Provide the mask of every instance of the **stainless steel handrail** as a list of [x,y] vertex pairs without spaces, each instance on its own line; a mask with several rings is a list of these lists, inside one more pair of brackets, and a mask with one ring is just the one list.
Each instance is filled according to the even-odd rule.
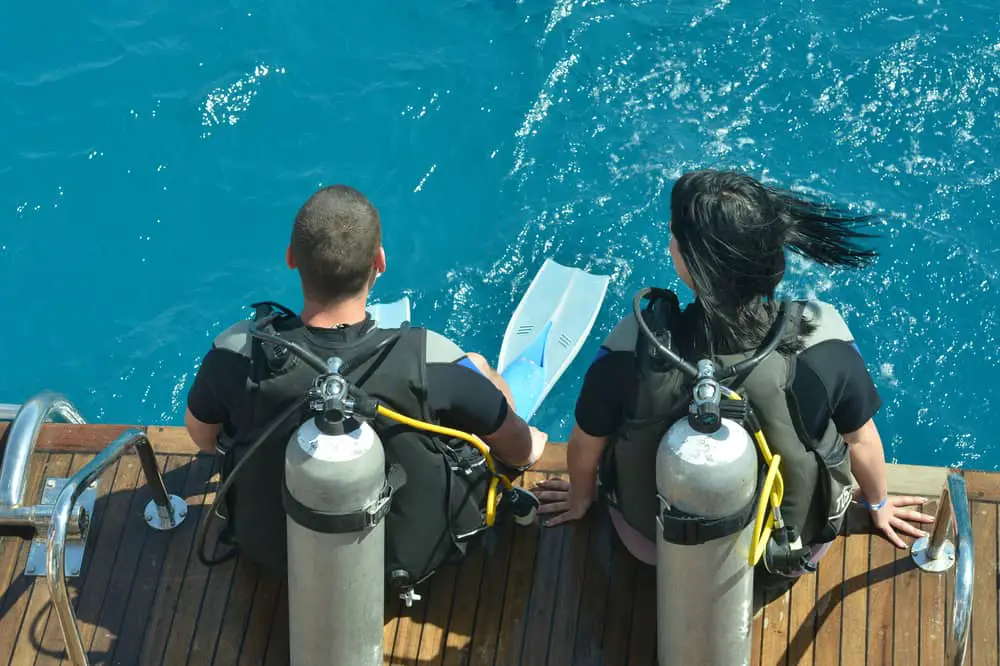
[[965,482],[960,474],[951,474],[948,478],[949,501],[955,522],[957,546],[957,560],[954,589],[954,602],[952,616],[952,644],[953,650],[949,660],[956,666],[961,666],[965,663],[973,605],[974,559],[974,539]]
[[[965,662],[972,614],[974,570],[974,539],[965,482],[960,473],[950,473],[942,490],[932,531],[929,536],[918,539],[911,548],[911,555],[919,568],[926,572],[941,573],[956,565],[950,639],[948,649],[947,661],[954,666],[963,666]],[[957,543],[953,544],[946,537],[953,526]]]
[[10,421],[14,419],[17,413],[20,408],[20,404],[4,403],[0,403],[0,421]]
[[19,408],[11,425],[6,448],[0,468],[0,524],[3,521],[5,511],[22,505],[29,465],[42,425],[49,416],[57,415],[73,424],[84,424],[85,421],[72,404],[65,396],[51,391],[42,391],[32,397]]
[[156,519],[151,519],[149,507],[146,512],[148,522],[158,529],[171,529],[182,522],[186,514],[186,504],[179,498],[167,494],[150,442],[144,433],[136,429],[128,429],[86,465],[69,479],[57,497],[47,540],[46,567],[46,577],[54,609],[58,618],[71,663],[77,666],[87,666],[89,662],[69,596],[65,578],[65,545],[68,525],[75,503],[84,490],[100,477],[103,472],[129,449],[134,447],[140,459],[144,475],[153,497],[149,505],[155,505],[157,515],[165,521],[155,525]]

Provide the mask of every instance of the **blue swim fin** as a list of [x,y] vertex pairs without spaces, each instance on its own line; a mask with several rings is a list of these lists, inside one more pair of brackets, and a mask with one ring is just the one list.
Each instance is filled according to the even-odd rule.
[[555,384],[576,356],[590,332],[603,303],[610,280],[608,276],[596,275],[546,259],[511,317],[501,347],[497,369],[510,385],[518,414],[528,422]]
[[398,328],[404,322],[410,321],[410,302],[408,296],[403,296],[402,298],[392,302],[380,304],[369,305],[367,309],[378,327],[384,329]]

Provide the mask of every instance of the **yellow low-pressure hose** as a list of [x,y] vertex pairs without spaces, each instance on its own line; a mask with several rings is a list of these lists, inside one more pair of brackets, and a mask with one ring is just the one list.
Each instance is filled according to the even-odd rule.
[[[757,429],[751,434],[767,466],[767,472],[760,497],[758,503],[748,556],[748,562],[750,566],[755,566],[760,560],[763,555],[775,521],[775,510],[779,510],[783,500],[784,486],[779,467],[781,456],[772,454],[761,430]],[[738,393],[723,386],[723,391],[727,398],[737,400],[743,399]],[[769,502],[773,509],[767,516],[767,506]]]
[[429,423],[403,415],[379,403],[377,409],[379,414],[405,425],[422,430],[460,439],[469,443],[482,453],[492,477],[488,490],[486,508],[486,526],[492,526],[495,521],[496,511],[499,500],[497,496],[497,486],[502,482],[507,490],[514,488],[512,482],[503,474],[497,472],[490,450],[486,445],[473,435],[454,429]]

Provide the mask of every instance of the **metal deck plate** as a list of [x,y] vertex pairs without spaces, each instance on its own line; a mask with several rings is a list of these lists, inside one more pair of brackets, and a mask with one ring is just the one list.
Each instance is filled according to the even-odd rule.
[[[85,553],[86,542],[93,514],[93,510],[97,495],[97,480],[82,492],[76,503],[84,511],[85,525],[82,534],[68,534],[65,546],[65,576],[74,578],[80,574]],[[40,534],[32,540],[25,567],[25,576],[46,576],[47,534]],[[68,481],[68,478],[47,478],[43,489],[40,505],[54,505],[59,494]]]

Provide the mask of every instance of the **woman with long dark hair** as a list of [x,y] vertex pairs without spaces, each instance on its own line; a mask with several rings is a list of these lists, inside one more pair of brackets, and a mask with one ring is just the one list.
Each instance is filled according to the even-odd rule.
[[[779,304],[774,295],[786,269],[786,248],[823,265],[860,268],[872,261],[878,253],[859,244],[871,236],[857,229],[871,219],[763,184],[745,174],[708,170],[686,173],[674,185],[671,196],[670,254],[678,277],[694,291],[695,301],[682,310],[672,292],[663,290],[650,316],[669,330],[672,349],[691,364],[700,359],[743,359],[762,346],[778,320]],[[868,508],[875,526],[895,547],[906,548],[900,533],[918,537],[925,533],[905,521],[931,522],[933,517],[905,507],[921,503],[923,498],[887,496],[884,451],[873,418],[882,403],[847,325],[832,305],[818,301],[795,301],[791,325],[775,351],[740,381],[757,412],[770,447],[781,454],[785,483],[784,516],[808,551],[810,566],[784,574],[791,579],[812,568],[838,533],[851,499]],[[655,460],[658,443],[671,424],[684,416],[691,401],[692,380],[674,367],[650,367],[636,319],[630,314],[608,336],[586,375],[575,411],[576,422],[567,446],[569,480],[549,479],[533,488],[551,527],[583,516],[597,496],[598,474],[618,535],[634,556],[652,565],[655,561],[656,511]],[[851,495],[851,474],[861,487]]]

